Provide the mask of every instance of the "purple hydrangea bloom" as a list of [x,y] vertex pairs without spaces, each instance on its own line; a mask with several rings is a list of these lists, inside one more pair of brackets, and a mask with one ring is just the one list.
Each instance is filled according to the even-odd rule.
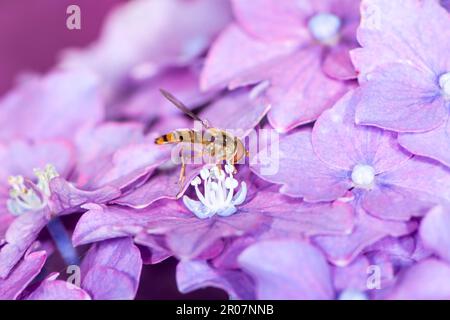
[[358,40],[362,47],[352,52],[353,61],[359,72],[359,80],[361,85],[362,97],[356,112],[356,122],[360,124],[371,125],[399,132],[399,143],[413,153],[433,158],[450,166],[450,127],[449,123],[450,89],[450,60],[447,53],[450,49],[450,15],[435,1],[399,1],[379,0],[379,1],[363,1],[361,25],[358,30]]
[[248,194],[245,202],[236,205],[235,210],[229,211],[233,204],[228,204],[227,213],[222,215],[220,211],[215,211],[213,215],[203,216],[204,210],[200,209],[190,201],[184,200],[185,204],[172,200],[161,200],[144,209],[138,210],[124,207],[91,205],[85,207],[90,210],[82,216],[74,232],[73,240],[76,245],[122,236],[134,236],[137,243],[148,246],[157,251],[165,251],[185,259],[216,256],[219,250],[224,244],[223,240],[239,236],[266,237],[278,237],[283,236],[300,237],[308,235],[344,234],[349,232],[353,225],[353,213],[350,206],[343,203],[338,205],[322,204],[314,205],[306,204],[299,200],[290,200],[276,192],[269,191],[260,191],[255,194]]
[[236,20],[220,36],[210,50],[201,79],[202,88],[207,89],[227,86],[232,89],[243,85],[259,83],[272,108],[268,116],[271,125],[279,131],[287,131],[298,125],[315,120],[321,112],[333,104],[348,88],[348,84],[338,79],[352,79],[355,74],[349,58],[349,49],[356,46],[355,32],[359,19],[359,0],[339,1],[330,0],[322,1],[279,1],[267,0],[249,1],[233,0],[233,7]]
[[[354,111],[360,97],[355,93],[349,93],[344,97],[331,109],[324,112],[317,121],[313,129],[305,128],[282,137],[280,143],[279,159],[272,158],[262,159],[260,163],[279,161],[279,172],[273,176],[261,173],[262,164],[254,166],[253,170],[269,181],[283,185],[279,192],[296,197],[302,197],[309,202],[330,201],[342,197],[350,190],[367,212],[382,219],[406,220],[415,215],[420,215],[434,203],[450,198],[450,171],[443,166],[412,155],[402,149],[397,143],[393,133],[379,129],[354,125]],[[262,155],[267,154],[262,150]]]

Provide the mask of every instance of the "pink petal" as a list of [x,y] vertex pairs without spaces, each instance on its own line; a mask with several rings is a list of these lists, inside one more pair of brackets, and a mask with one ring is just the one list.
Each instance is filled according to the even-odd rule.
[[334,295],[331,279],[330,269],[324,257],[315,247],[303,242],[286,240],[284,241],[270,241],[260,242],[246,249],[239,257],[239,261],[242,268],[252,276],[256,283],[257,299],[332,299]]

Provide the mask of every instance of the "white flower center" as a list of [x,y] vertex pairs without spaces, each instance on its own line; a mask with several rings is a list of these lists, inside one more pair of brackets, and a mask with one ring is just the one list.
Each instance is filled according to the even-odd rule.
[[311,18],[308,22],[308,27],[315,39],[324,44],[329,45],[333,45],[337,43],[339,39],[339,32],[341,25],[341,19],[334,14],[326,13],[318,13]]
[[439,81],[440,88],[442,89],[442,92],[444,99],[449,100],[450,100],[450,72],[448,72],[440,76]]
[[[193,200],[187,196],[183,196],[183,201],[187,208],[199,218],[203,219],[211,217],[215,215],[224,216],[229,216],[233,214],[237,211],[236,207],[244,202],[247,194],[247,188],[245,182],[241,182],[240,190],[234,195],[234,191],[238,187],[239,183],[233,176],[234,166],[227,164],[225,166],[225,172],[220,168],[216,166],[209,169],[205,168],[200,172],[200,177],[198,176],[192,180],[191,185],[195,187],[196,194],[199,201]],[[198,187],[203,183],[204,194],[203,195]]]
[[26,212],[40,210],[46,206],[51,193],[49,185],[50,181],[59,175],[53,165],[48,164],[43,171],[40,168],[34,169],[34,173],[37,178],[37,182],[36,184],[31,181],[24,179],[22,175],[9,177],[8,182],[10,186],[10,197],[7,201],[7,207],[11,214],[16,215],[20,215]]
[[360,188],[371,189],[373,186],[375,178],[375,171],[373,167],[368,165],[363,165],[357,164],[353,169],[351,176],[351,178],[355,186]]

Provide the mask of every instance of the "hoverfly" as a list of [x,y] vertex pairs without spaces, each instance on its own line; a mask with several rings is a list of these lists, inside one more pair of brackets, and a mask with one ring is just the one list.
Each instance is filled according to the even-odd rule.
[[[207,121],[201,119],[170,93],[160,88],[161,94],[175,106],[193,119],[202,123],[202,131],[191,129],[178,129],[163,135],[155,139],[155,145],[186,143],[190,144],[190,151],[194,150],[196,146],[200,146],[199,151],[192,157],[209,157],[210,161],[219,166],[224,161],[234,165],[244,157],[249,155],[248,149],[246,150],[243,143],[239,138],[224,130],[211,127]],[[180,153],[181,159],[181,169],[178,182],[181,189],[185,181],[186,163],[186,159],[182,148]]]

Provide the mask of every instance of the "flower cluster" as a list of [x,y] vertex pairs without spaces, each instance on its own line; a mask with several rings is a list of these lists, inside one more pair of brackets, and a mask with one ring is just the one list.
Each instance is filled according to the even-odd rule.
[[[125,3],[109,17],[99,40],[89,48],[67,51],[49,74],[29,77],[0,100],[0,299],[132,299],[147,286],[140,278],[143,265],[156,264],[170,258],[177,260],[176,279],[179,292],[186,293],[208,286],[221,289],[234,299],[450,299],[450,16],[448,2],[432,0],[216,0],[156,0]],[[156,145],[155,138],[178,129],[192,127],[192,121],[159,94],[159,87],[171,92],[199,117],[215,128],[229,131],[249,148],[245,163],[236,163],[227,157],[222,163],[188,164],[182,173],[172,157],[176,144]],[[70,282],[47,258],[57,253],[80,276]],[[276,139],[264,139],[262,132],[274,132]]]

